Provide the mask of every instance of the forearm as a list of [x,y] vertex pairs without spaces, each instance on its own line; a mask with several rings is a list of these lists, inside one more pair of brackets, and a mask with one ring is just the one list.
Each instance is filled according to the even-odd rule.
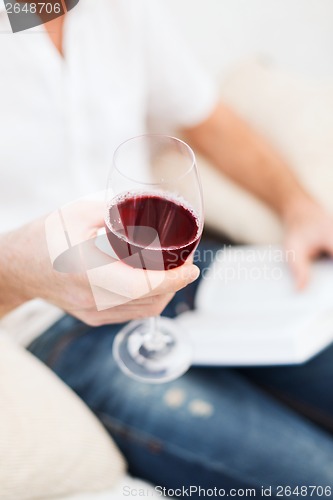
[[62,303],[59,298],[64,296],[66,301],[67,274],[57,273],[53,270],[48,251],[45,230],[45,218],[40,218],[29,223],[12,232],[0,236],[0,318],[25,302],[37,298],[41,298],[62,307]]
[[290,212],[298,211],[300,207],[306,205],[311,199],[301,186],[283,158],[258,134],[253,130],[227,106],[220,104],[208,120],[196,127],[185,131],[186,138],[195,149],[206,156],[218,169],[240,185],[248,190],[267,204],[284,219],[288,218]]
[[20,247],[20,242],[21,238],[19,232],[15,232],[4,234],[0,236],[0,318],[25,302],[30,299],[30,295],[27,290],[26,277],[28,265],[24,258],[24,247]]

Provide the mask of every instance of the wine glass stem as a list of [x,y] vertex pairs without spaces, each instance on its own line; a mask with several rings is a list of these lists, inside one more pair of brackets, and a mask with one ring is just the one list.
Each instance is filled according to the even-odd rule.
[[148,350],[155,351],[159,351],[165,347],[166,343],[164,336],[159,327],[159,316],[149,317],[147,321],[148,323],[148,331],[145,337],[145,346]]

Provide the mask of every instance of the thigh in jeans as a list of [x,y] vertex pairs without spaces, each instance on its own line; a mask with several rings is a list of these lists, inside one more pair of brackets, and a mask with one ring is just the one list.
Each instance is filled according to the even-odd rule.
[[321,426],[333,433],[333,393],[332,389],[333,371],[333,344],[322,352],[306,363],[299,365],[275,367],[268,367],[245,369],[241,370],[241,373],[276,397]]
[[166,384],[156,385],[143,384],[129,379],[116,366],[111,353],[114,336],[120,326],[89,327],[67,316],[32,344],[29,349],[48,364],[85,401],[101,420],[114,438],[128,460],[131,473],[161,486],[176,488],[197,485],[203,488],[254,488],[259,491],[262,486],[288,485],[292,486],[315,484],[324,486],[332,484],[333,472],[333,442],[331,436],[310,423],[301,416],[289,409],[257,387],[236,371],[224,369],[194,368],[178,380]]

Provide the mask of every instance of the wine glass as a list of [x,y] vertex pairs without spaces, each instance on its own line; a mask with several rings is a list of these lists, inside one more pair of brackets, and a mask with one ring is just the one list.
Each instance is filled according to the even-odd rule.
[[[118,147],[114,155],[112,168],[108,177],[105,223],[108,240],[118,258],[130,266],[146,270],[150,290],[154,287],[149,277],[149,271],[167,271],[182,265],[191,257],[199,242],[203,227],[202,191],[193,151],[185,142],[173,137],[161,135],[144,135],[129,139]],[[113,354],[121,370],[133,378],[146,382],[155,383],[166,382],[177,378],[189,368],[192,358],[192,346],[184,331],[180,329],[173,320],[161,317],[153,317],[147,319],[132,321],[123,328],[114,339]]]

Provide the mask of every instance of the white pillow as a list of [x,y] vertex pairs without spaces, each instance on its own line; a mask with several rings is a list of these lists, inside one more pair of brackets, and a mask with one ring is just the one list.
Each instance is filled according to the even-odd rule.
[[77,396],[54,374],[36,358],[0,334],[0,491],[1,500],[10,500],[47,499],[77,492],[94,491],[110,488],[122,479],[125,468],[124,460],[111,439],[97,419]]
[[[287,74],[277,68],[261,65],[258,61],[252,60],[241,63],[230,72],[221,84],[221,98],[228,103],[274,145],[284,156],[296,173],[307,190],[333,213],[333,81],[322,82],[306,80],[300,77]],[[226,178],[222,178],[200,157],[198,162],[201,169],[205,198],[205,206],[207,225],[230,236],[238,242],[255,243],[275,243],[282,241],[282,227],[276,215],[262,203]]]

